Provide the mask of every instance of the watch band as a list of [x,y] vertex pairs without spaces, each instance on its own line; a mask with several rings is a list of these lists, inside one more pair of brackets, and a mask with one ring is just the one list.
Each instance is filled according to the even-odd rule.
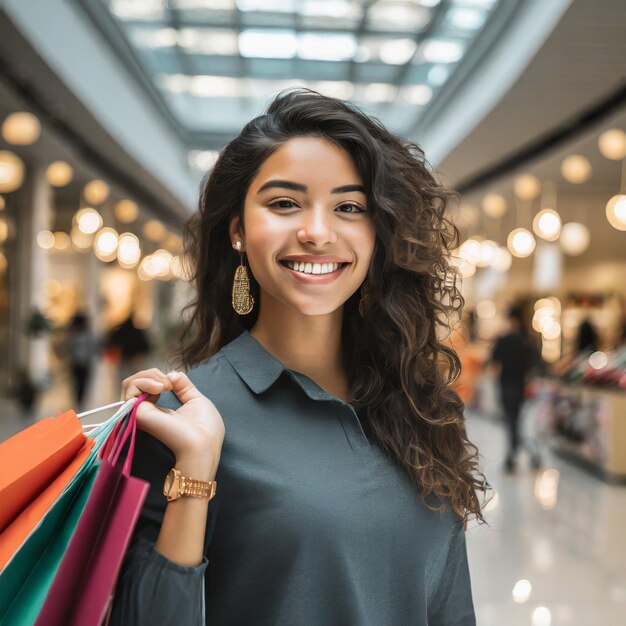
[[207,482],[183,476],[181,470],[174,467],[168,473],[164,481],[163,493],[169,502],[176,500],[185,495],[203,499],[210,500],[215,496],[216,492],[217,482],[212,480]]
[[215,495],[216,485],[216,481],[212,481],[206,482],[182,476],[181,477],[181,484],[180,493],[183,495],[188,495],[193,497],[197,497],[210,500]]

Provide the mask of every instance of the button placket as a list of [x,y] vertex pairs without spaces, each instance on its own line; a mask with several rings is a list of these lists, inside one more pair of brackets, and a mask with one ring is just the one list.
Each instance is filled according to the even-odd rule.
[[310,398],[317,401],[327,401],[338,418],[350,445],[355,455],[364,456],[374,448],[367,438],[357,414],[352,405],[330,394],[323,389],[313,380],[309,377],[301,373],[287,370],[292,379],[297,382]]
[[367,438],[354,409],[348,404],[338,399],[331,399],[329,403],[333,411],[337,416],[341,424],[350,445],[353,451],[357,456],[370,449],[371,445]]

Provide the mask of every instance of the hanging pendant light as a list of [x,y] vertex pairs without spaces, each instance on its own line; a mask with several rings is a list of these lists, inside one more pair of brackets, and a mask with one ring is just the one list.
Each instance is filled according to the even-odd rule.
[[116,203],[114,210],[116,218],[121,222],[125,224],[131,223],[136,220],[139,212],[138,205],[133,201],[129,199],[123,199]]
[[606,215],[609,222],[615,229],[622,231],[626,231],[626,194],[619,194],[612,197],[608,202],[606,206]]
[[590,234],[589,230],[584,224],[577,222],[570,222],[563,225],[559,241],[561,247],[565,253],[571,256],[576,256],[582,254],[588,247],[590,243]]
[[10,151],[0,150],[0,193],[10,193],[20,188],[24,180],[25,168],[23,161],[17,155]]
[[94,252],[98,259],[105,262],[110,262],[116,259],[117,255],[117,249],[119,240],[119,236],[116,230],[110,227],[104,227],[98,231],[94,239],[93,246]]
[[499,218],[506,214],[507,208],[506,199],[501,194],[493,193],[487,193],[483,199],[482,206],[485,214],[492,218]]
[[540,211],[536,214],[533,220],[533,229],[536,234],[547,241],[556,241],[559,237],[561,229],[561,219],[559,215],[555,210],[547,208]]
[[139,239],[134,233],[127,232],[120,234],[117,250],[117,259],[120,266],[129,269],[135,267],[141,258],[141,248]]
[[88,235],[92,235],[102,227],[103,223],[103,218],[96,210],[90,207],[82,208],[76,213],[74,217],[79,231]]
[[519,258],[522,258],[530,256],[534,250],[536,245],[535,239],[530,231],[524,228],[515,228],[509,235],[507,239],[507,246],[511,254]]
[[521,174],[514,179],[514,192],[517,197],[523,200],[531,200],[537,197],[541,190],[541,184],[537,177],[530,174]]
[[576,184],[581,184],[585,182],[590,178],[592,171],[591,165],[588,159],[581,155],[570,155],[563,160],[561,167],[561,171],[564,178],[571,183]]
[[626,158],[626,134],[622,129],[614,128],[606,131],[601,134],[598,140],[598,146],[601,153],[605,158],[612,160],[621,160]]
[[64,187],[72,181],[73,177],[73,169],[67,162],[59,160],[51,163],[46,170],[46,177],[49,184],[55,187]]
[[83,192],[85,199],[89,204],[96,205],[104,203],[110,195],[110,187],[105,181],[98,179],[94,179],[85,185]]
[[22,146],[30,145],[34,143],[39,139],[41,132],[41,126],[36,116],[29,112],[22,111],[10,114],[4,121],[2,125],[2,135],[5,141],[10,144]]

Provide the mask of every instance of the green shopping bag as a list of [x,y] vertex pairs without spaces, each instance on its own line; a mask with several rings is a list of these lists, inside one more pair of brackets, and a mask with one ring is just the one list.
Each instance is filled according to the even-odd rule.
[[5,567],[0,574],[0,626],[31,626],[35,621],[44,602],[59,566],[84,509],[101,463],[97,456],[102,446],[118,422],[127,418],[134,403],[133,399],[124,404],[116,414],[87,436],[96,441],[87,459],[63,492]]
[[0,625],[5,626],[30,625],[34,623],[42,606],[49,588],[85,506],[98,469],[99,464],[91,463],[79,481],[74,484],[74,489],[65,492],[44,519],[42,524],[17,553],[0,577]]

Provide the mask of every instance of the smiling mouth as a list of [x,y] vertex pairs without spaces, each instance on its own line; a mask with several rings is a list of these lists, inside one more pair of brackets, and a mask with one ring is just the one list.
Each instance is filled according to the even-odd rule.
[[305,272],[294,269],[288,266],[288,261],[284,260],[279,260],[280,264],[294,272],[305,275],[310,276],[325,276],[334,274],[342,270],[346,266],[350,264],[349,262],[345,262],[339,263],[337,269],[332,272],[317,273],[309,272]]

